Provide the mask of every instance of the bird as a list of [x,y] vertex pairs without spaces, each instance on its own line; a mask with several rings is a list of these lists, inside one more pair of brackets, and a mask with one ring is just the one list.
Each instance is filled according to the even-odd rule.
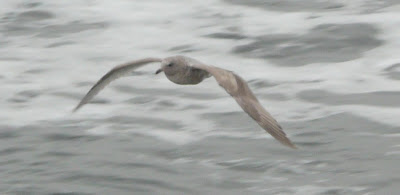
[[119,78],[124,77],[138,68],[151,63],[161,63],[161,67],[154,73],[157,74],[164,72],[165,76],[173,83],[181,85],[195,85],[210,77],[214,77],[217,82],[229,95],[233,97],[241,108],[266,131],[282,144],[291,148],[296,149],[296,147],[287,136],[280,125],[262,105],[253,93],[245,80],[234,72],[221,68],[203,63],[195,59],[180,55],[163,58],[155,58],[153,57],[145,58],[129,62],[116,66],[104,75],[87,93],[79,103],[72,111],[75,112],[86,104],[106,86],[113,81]]

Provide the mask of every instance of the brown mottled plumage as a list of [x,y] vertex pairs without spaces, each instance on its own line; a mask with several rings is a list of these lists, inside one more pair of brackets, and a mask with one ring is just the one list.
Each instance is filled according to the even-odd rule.
[[112,69],[97,82],[89,91],[81,101],[75,108],[74,111],[76,111],[81,107],[87,103],[100,91],[107,85],[114,80],[121,77],[134,70],[146,64],[156,62],[161,62],[161,68],[155,72],[157,73],[164,72],[167,78],[174,83],[182,85],[192,85],[197,84],[209,77],[213,76],[221,87],[223,87],[236,101],[247,114],[252,118],[264,129],[280,142],[283,144],[292,148],[297,148],[286,136],[281,127],[277,122],[264,108],[252,92],[246,82],[241,77],[230,71],[216,67],[203,64],[203,63],[191,58],[183,56],[173,56],[164,59],[154,58],[147,58],[120,65]]

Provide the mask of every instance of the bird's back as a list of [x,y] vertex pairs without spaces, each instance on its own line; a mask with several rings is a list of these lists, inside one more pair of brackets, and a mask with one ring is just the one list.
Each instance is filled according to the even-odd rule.
[[172,56],[174,57],[170,57],[170,58],[174,63],[177,67],[178,65],[180,70],[175,72],[176,73],[172,75],[166,74],[167,78],[171,81],[177,84],[184,85],[194,85],[199,83],[205,79],[211,77],[210,73],[204,70],[193,67],[194,64],[201,64],[201,62],[191,58],[184,56]]

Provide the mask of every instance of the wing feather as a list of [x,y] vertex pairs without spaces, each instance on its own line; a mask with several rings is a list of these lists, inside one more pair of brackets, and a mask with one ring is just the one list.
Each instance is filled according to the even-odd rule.
[[134,70],[146,64],[156,62],[161,62],[161,59],[157,58],[147,58],[139,60],[130,62],[122,64],[117,66],[112,69],[101,78],[88,92],[80,102],[73,110],[73,112],[77,111],[80,108],[87,103],[96,95],[106,86],[113,81],[119,78],[124,76]]
[[264,129],[269,133],[282,144],[292,148],[297,148],[287,137],[281,126],[278,123],[265,109],[260,103],[247,84],[241,77],[230,71],[216,67],[212,66],[208,66],[203,64],[195,64],[194,67],[208,71],[215,78],[219,85],[225,89],[236,101],[247,114],[252,118]]

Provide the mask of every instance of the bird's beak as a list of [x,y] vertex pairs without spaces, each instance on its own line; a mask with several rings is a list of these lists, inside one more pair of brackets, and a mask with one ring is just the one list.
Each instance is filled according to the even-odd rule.
[[157,74],[158,74],[163,71],[161,68],[159,69],[154,73]]

